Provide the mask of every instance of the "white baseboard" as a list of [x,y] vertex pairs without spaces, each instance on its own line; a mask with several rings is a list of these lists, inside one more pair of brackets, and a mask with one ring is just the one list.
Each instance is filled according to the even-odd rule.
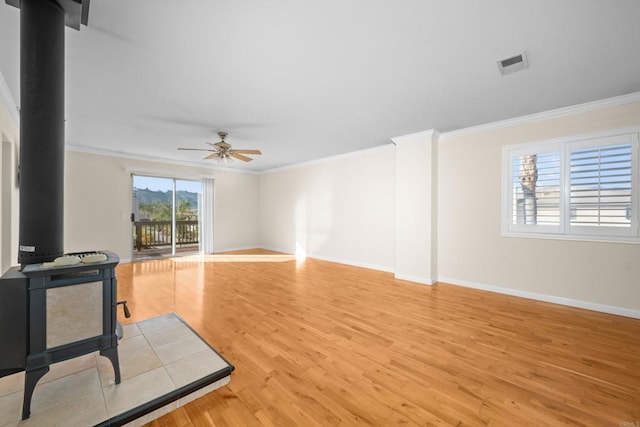
[[126,264],[131,262],[131,259],[123,259],[121,258],[119,262],[121,264]]
[[309,254],[308,257],[320,260],[332,262],[358,267],[370,269],[384,272],[393,273],[394,269],[391,267],[381,266],[373,264],[359,262],[337,258],[332,257],[328,257]]
[[[346,260],[338,258],[321,256],[313,254],[307,254],[307,257],[320,260],[353,266],[391,273],[395,270],[391,267],[381,266],[373,264],[357,262],[356,261]],[[265,246],[261,246],[265,249],[280,252],[287,253],[291,253],[290,251],[281,248],[277,248]]]
[[548,295],[535,293],[473,282],[446,277],[439,277],[437,281],[449,284],[477,289],[541,301],[595,311],[622,316],[640,319],[640,310],[635,310],[626,308],[595,303]]
[[262,245],[260,245],[256,247],[259,248],[271,251],[278,252],[279,252],[290,255],[294,255],[294,253],[287,249],[280,248]]
[[261,246],[257,246],[256,245],[252,246],[239,247],[225,248],[214,248],[214,253],[227,252],[237,251],[248,250],[252,249],[261,248]]
[[436,282],[435,281],[425,278],[415,276],[400,274],[395,273],[395,277],[396,279],[408,281],[426,285],[432,285]]

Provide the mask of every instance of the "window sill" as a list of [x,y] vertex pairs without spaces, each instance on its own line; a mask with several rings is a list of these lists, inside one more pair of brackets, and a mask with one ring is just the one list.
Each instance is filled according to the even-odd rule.
[[640,244],[640,238],[632,236],[595,236],[573,235],[556,234],[534,233],[523,233],[502,231],[501,235],[502,237],[513,238],[526,238],[554,240],[576,241],[585,242],[605,243]]

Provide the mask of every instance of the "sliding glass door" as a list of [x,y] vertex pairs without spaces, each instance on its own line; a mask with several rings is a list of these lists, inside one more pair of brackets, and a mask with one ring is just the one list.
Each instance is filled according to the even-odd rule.
[[200,237],[200,208],[202,192],[202,183],[198,181],[137,175],[132,175],[133,193],[132,207],[133,255],[133,260],[197,253],[201,252]]

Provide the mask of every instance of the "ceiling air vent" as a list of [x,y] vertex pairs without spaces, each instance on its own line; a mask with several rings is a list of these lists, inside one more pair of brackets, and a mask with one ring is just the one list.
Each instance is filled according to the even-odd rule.
[[503,59],[497,61],[498,66],[502,75],[505,75],[528,68],[528,60],[525,51],[523,53]]

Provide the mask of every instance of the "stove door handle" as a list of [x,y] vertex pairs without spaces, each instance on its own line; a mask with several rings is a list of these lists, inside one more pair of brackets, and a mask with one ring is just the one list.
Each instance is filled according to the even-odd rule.
[[122,305],[123,307],[125,318],[130,318],[131,316],[130,312],[127,305],[127,301],[125,300],[121,301],[119,301],[118,300],[117,305]]

